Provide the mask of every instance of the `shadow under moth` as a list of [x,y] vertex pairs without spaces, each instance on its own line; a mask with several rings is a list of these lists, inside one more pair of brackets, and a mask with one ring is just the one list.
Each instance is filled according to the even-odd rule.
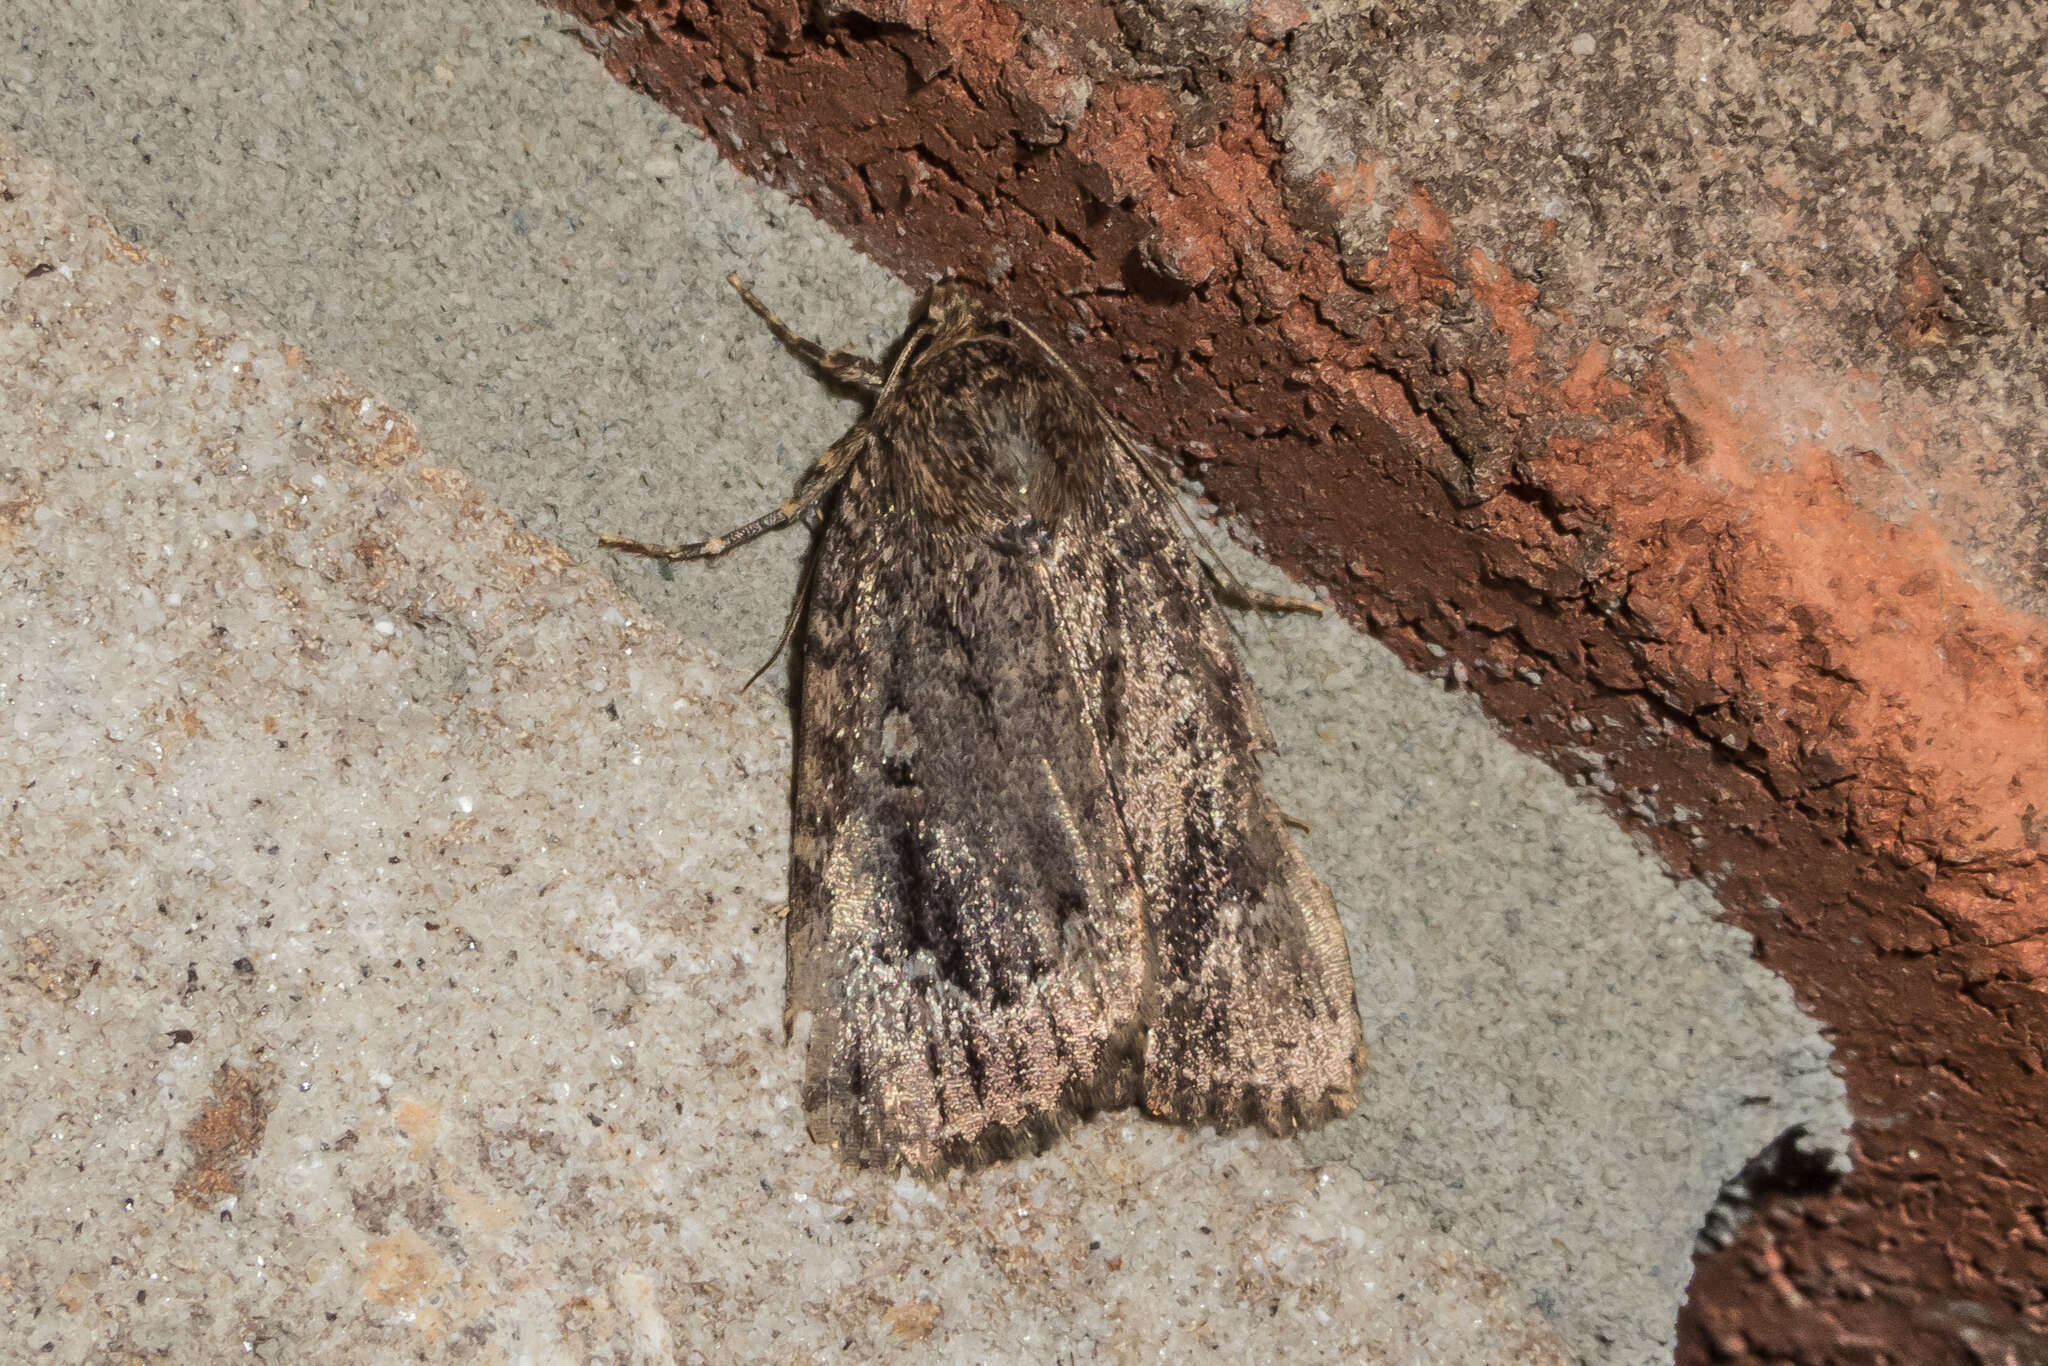
[[[803,1100],[813,1136],[860,1163],[931,1173],[1039,1148],[1079,1115],[1134,1105],[1173,1122],[1292,1131],[1351,1111],[1365,1055],[1348,951],[1331,896],[1295,846],[1261,780],[1258,755],[1272,743],[1202,564],[1179,533],[1171,486],[1059,357],[1024,324],[985,305],[959,282],[938,283],[888,366],[792,334],[734,278],[731,282],[786,346],[830,377],[871,395],[869,414],[818,459],[783,506],[719,538],[668,547],[606,536],[605,547],[676,561],[715,556],[817,509],[822,516],[798,613],[802,626],[785,1022],[811,1014]],[[1301,605],[1240,590],[1264,606]]]

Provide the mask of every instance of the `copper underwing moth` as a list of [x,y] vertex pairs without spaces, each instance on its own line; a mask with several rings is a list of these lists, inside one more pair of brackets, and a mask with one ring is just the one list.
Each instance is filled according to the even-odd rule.
[[[675,546],[604,537],[605,547],[672,561],[716,556],[815,511],[820,517],[800,613],[786,1023],[811,1015],[803,1099],[812,1134],[858,1163],[933,1172],[1036,1150],[1081,1115],[1135,1105],[1166,1121],[1289,1132],[1351,1111],[1365,1058],[1348,949],[1330,894],[1306,863],[1262,784],[1259,755],[1272,744],[1204,565],[1178,530],[1172,487],[1062,359],[1029,328],[955,281],[937,284],[888,365],[793,334],[733,278],[732,283],[786,345],[825,374],[872,397],[868,414],[818,459],[783,506],[720,537]],[[1264,606],[1300,605],[1238,589]]]

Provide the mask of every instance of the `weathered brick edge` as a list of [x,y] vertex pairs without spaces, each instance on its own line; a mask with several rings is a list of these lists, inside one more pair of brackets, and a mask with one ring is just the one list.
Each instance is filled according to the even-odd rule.
[[1255,527],[1267,551],[1419,669],[1454,676],[1526,747],[1593,785],[1680,870],[1705,878],[1834,1038],[1858,1118],[1854,1175],[1830,1195],[1779,1200],[1728,1251],[1701,1261],[1681,1328],[1681,1361],[1964,1362],[2042,1328],[2048,1281],[2048,1084],[2043,1075],[2048,905],[2032,794],[2044,791],[2048,633],[1963,582],[1938,538],[1864,515],[1833,451],[1771,476],[1744,473],[1742,405],[1719,398],[1727,354],[1696,347],[1623,383],[1598,344],[1558,366],[1558,327],[1533,286],[1457,240],[1455,226],[1419,193],[1371,256],[1346,257],[1329,229],[1372,172],[1288,186],[1268,123],[1282,94],[1257,68],[1226,74],[1193,116],[1163,85],[1092,70],[996,0],[883,0],[840,8],[822,25],[788,2],[555,0],[591,27],[610,70],[701,127],[744,170],[800,196],[874,258],[913,282],[947,271],[998,281],[1005,300],[1066,343],[1135,430],[1198,467],[1214,499]]

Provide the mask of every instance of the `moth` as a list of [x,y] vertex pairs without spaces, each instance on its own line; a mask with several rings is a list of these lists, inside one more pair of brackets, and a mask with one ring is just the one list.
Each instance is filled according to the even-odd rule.
[[1331,896],[1307,864],[1262,785],[1259,756],[1272,742],[1203,564],[1180,534],[1172,487],[1063,360],[1032,330],[952,280],[935,284],[889,365],[794,335],[733,276],[728,279],[780,340],[825,375],[872,397],[868,414],[818,459],[782,506],[720,537],[670,546],[605,536],[604,547],[672,561],[716,556],[817,510],[820,525],[790,629],[801,619],[785,1027],[811,1016],[803,1099],[812,1135],[858,1163],[931,1173],[1038,1149],[1081,1115],[1135,1105],[1166,1121],[1289,1132],[1351,1111],[1365,1054],[1348,950]]

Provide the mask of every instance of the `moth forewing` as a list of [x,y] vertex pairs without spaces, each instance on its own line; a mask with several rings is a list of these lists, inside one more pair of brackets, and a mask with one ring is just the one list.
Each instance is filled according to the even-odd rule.
[[1202,565],[1176,527],[1173,493],[1065,363],[1030,330],[951,281],[936,286],[890,367],[802,340],[747,296],[799,355],[843,376],[882,378],[869,413],[817,463],[788,504],[722,538],[670,547],[606,538],[610,547],[675,559],[717,554],[818,506],[823,516],[805,600],[793,820],[787,1017],[812,1015],[803,1098],[815,1134],[860,1163],[934,1171],[1035,1149],[1084,1113],[1134,1104],[1184,1124],[1260,1124],[1281,1133],[1349,1111],[1364,1055],[1346,941],[1329,895],[1292,842],[1258,772],[1267,733]]

